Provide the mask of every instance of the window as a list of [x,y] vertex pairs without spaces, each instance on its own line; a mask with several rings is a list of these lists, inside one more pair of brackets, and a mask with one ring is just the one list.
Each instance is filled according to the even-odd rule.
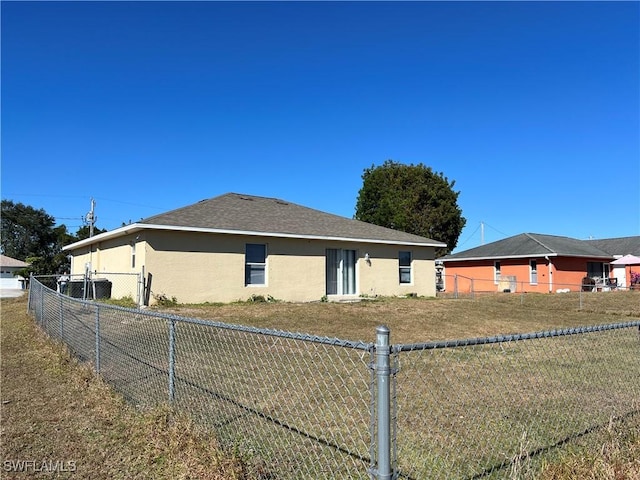
[[266,245],[262,244],[246,244],[245,257],[245,285],[265,285],[266,255]]
[[609,278],[610,274],[610,266],[608,263],[596,262],[587,262],[587,276],[591,278],[599,278],[604,279]]
[[407,251],[400,251],[398,256],[399,262],[399,284],[410,284],[412,281],[412,272],[411,265],[412,259],[411,252]]
[[501,274],[501,268],[500,263],[499,261],[495,261],[494,264],[494,280],[495,284],[498,284],[500,280]]
[[530,260],[530,284],[534,285],[538,283],[537,270],[537,261],[535,260]]
[[133,242],[131,244],[131,268],[135,268],[135,264],[136,248],[136,244],[137,243]]

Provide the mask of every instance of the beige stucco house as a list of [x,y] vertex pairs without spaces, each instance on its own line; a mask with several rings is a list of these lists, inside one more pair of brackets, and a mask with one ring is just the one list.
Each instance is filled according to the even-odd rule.
[[[72,244],[64,248],[72,257],[72,274],[81,274],[87,268],[99,276],[101,272],[144,272],[144,276],[152,275],[151,304],[154,296],[175,297],[179,303],[225,302],[250,299],[254,294],[286,301],[317,301],[326,296],[327,300],[381,295],[388,296],[415,294],[422,296],[435,296],[435,248],[446,245],[438,241],[330,214],[278,199],[229,193],[152,217]],[[118,292],[115,284],[112,296],[124,296],[127,292]]]

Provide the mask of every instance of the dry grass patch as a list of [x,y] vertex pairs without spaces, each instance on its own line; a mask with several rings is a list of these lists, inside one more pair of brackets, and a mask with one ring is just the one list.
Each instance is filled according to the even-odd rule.
[[3,475],[18,475],[18,479],[35,476],[52,477],[50,472],[35,473],[32,466],[26,465],[27,473],[15,474],[5,471],[7,461],[35,461],[39,469],[43,462],[59,462],[68,471],[55,474],[55,478],[126,479],[246,479],[243,464],[219,451],[214,440],[184,417],[176,415],[165,406],[143,411],[127,404],[106,385],[88,368],[77,363],[62,346],[53,343],[40,332],[28,316],[24,299],[5,300],[1,302],[1,417],[2,421],[0,455],[3,462]]
[[598,441],[601,446],[600,451],[584,448],[572,449],[559,460],[544,467],[539,476],[540,480],[640,480],[640,419],[637,415],[624,423],[611,421],[606,431],[600,433]]
[[[224,456],[206,432],[164,406],[144,411],[127,405],[86,368],[78,365],[62,347],[52,344],[35,327],[22,300],[2,300],[2,459],[73,460],[77,466],[74,478],[185,478],[238,479],[249,478],[248,467],[236,458]],[[387,324],[392,330],[392,343],[413,343],[432,340],[475,337],[627,321],[640,315],[640,296],[635,293],[610,292],[591,296],[526,294],[487,295],[473,299],[382,298],[347,304],[327,303],[241,303],[222,305],[183,305],[159,310],[191,317],[347,339],[373,341],[377,325]],[[300,388],[297,395],[280,396],[296,377],[309,380],[308,388],[318,388],[317,403],[329,406],[342,403],[340,394],[351,400],[357,396],[336,383],[313,383],[311,375],[302,368],[314,368],[318,351],[327,347],[308,346],[289,363],[264,383],[260,367],[278,352],[295,348],[287,340],[247,339],[244,331],[229,333],[233,346],[221,341],[219,332],[194,326],[179,326],[178,374],[203,386],[214,377],[218,389],[226,378],[241,393],[242,403],[254,398],[250,391],[262,392],[261,400],[274,399],[256,407],[274,414],[296,402],[309,411],[308,389]],[[405,355],[399,375],[414,387],[423,386],[426,393],[417,400],[399,390],[406,403],[399,412],[417,428],[434,408],[420,403],[453,384],[442,373],[450,372],[462,386],[468,378],[471,388],[460,388],[469,394],[459,402],[467,412],[478,411],[478,417],[469,416],[477,426],[482,413],[500,406],[490,387],[520,378],[525,367],[510,371],[505,360],[523,346],[517,345],[510,351],[482,353],[475,363],[469,349],[416,354],[414,370]],[[547,464],[544,470],[530,468],[524,457],[510,478],[542,478],[552,480],[587,477],[582,472],[600,472],[601,465],[615,473],[614,479],[638,479],[638,422],[619,425],[619,434],[600,439],[600,447],[574,450],[557,462]],[[546,344],[537,353],[535,348],[521,359],[531,371],[532,392],[545,384],[536,375],[536,361],[540,363],[540,373],[560,371],[560,388],[541,388],[545,392],[572,396],[571,366],[561,363]],[[511,432],[510,422],[529,422],[517,415],[522,407],[507,401],[499,426]],[[276,450],[300,446],[300,437],[280,433],[267,437]],[[406,444],[410,436],[403,432],[403,462],[413,453],[425,456],[420,434],[413,445]],[[344,429],[342,419],[335,427],[335,437],[352,440],[354,429],[361,424],[367,438],[367,422],[356,420],[353,427]],[[620,370],[636,371],[635,358],[624,357]],[[215,377],[206,373],[220,361],[226,376]],[[469,441],[475,431],[465,424],[460,427],[460,437]],[[180,398],[191,405],[198,398],[191,388]],[[491,443],[496,441],[481,429],[494,427],[476,427],[475,434]],[[345,368],[363,362],[357,355],[343,359]],[[246,436],[258,438],[253,422],[246,422]],[[235,431],[244,425],[242,414],[228,428]],[[314,433],[320,417],[302,427]],[[202,413],[213,416],[217,411],[210,411],[203,395]],[[486,380],[478,381],[470,372],[481,373],[487,368]],[[242,365],[239,351],[252,360],[248,366]],[[151,344],[154,330],[145,330],[145,341]],[[123,330],[133,335],[138,324],[132,323]],[[417,368],[421,362],[428,366],[429,375]],[[266,471],[278,471],[275,464],[266,464]],[[459,394],[453,389],[446,398],[458,398]],[[442,403],[442,397],[434,397],[435,406]],[[459,413],[450,417],[461,424]],[[534,397],[525,391],[521,399]],[[368,395],[366,380],[362,392]],[[486,386],[486,394],[477,384]],[[299,360],[304,353],[309,359]]]
[[475,299],[411,298],[389,298],[367,299],[357,303],[249,303],[186,305],[160,310],[181,315],[264,328],[270,328],[353,340],[374,341],[376,327],[383,324],[390,327],[392,343],[412,343],[436,340],[476,337],[628,321],[632,317],[640,317],[640,295],[636,292],[603,292],[583,295],[582,302],[578,293],[562,294],[504,294],[480,296]]

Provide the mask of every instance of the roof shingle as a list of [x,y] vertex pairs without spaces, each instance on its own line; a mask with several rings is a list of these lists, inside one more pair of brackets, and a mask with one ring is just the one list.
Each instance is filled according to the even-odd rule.
[[144,219],[137,223],[144,225],[155,225],[228,231],[236,231],[240,233],[260,233],[264,234],[309,237],[336,238],[359,240],[363,239],[394,243],[402,242],[435,246],[446,246],[443,243],[427,238],[323,212],[275,198],[262,197],[233,193],[226,194]]
[[529,257],[548,255],[559,256],[587,257],[596,258],[611,259],[613,254],[600,248],[598,244],[563,236],[559,236],[529,233],[524,233],[518,235],[443,257],[442,260],[447,261],[478,259]]

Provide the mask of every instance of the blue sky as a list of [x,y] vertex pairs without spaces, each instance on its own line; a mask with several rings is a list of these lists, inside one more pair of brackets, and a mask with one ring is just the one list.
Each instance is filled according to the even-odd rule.
[[408,164],[424,163],[453,181],[466,222],[456,252],[523,232],[563,235],[582,239],[640,235],[640,2],[1,2],[2,47],[2,198],[41,208],[76,232],[94,197],[98,227],[108,229],[228,192],[275,197],[352,218],[364,169],[389,159]]

